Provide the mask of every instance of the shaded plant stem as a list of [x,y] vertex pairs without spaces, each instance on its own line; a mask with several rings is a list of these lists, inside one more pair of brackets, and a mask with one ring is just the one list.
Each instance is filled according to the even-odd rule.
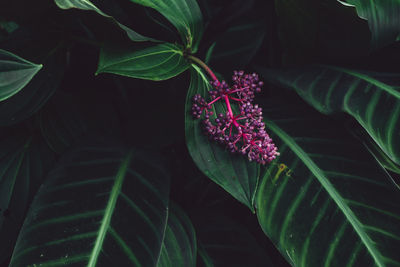
[[187,58],[191,60],[197,64],[205,70],[210,76],[213,80],[213,81],[217,81],[219,84],[219,81],[216,76],[213,72],[203,61],[196,57],[192,55],[188,55]]

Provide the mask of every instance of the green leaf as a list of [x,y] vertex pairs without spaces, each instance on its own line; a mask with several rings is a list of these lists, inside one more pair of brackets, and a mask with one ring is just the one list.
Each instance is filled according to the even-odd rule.
[[54,55],[51,55],[45,60],[43,69],[27,84],[23,90],[4,101],[0,102],[0,126],[6,126],[18,123],[23,120],[28,118],[41,108],[57,89],[63,77],[66,63],[66,59],[65,54],[56,52]]
[[126,49],[105,47],[101,50],[98,68],[96,74],[101,73],[111,73],[129,77],[136,78],[158,81],[168,79],[176,76],[188,69],[189,64],[183,56],[182,52],[178,46],[167,43],[152,46],[139,50],[131,47]]
[[263,111],[268,131],[278,146],[281,155],[274,164],[269,167],[260,184],[256,200],[257,213],[260,224],[265,232],[285,257],[295,266],[399,266],[400,256],[397,249],[400,245],[400,191],[390,182],[390,177],[361,144],[333,121],[309,109],[304,103],[281,98],[263,104]]
[[[203,133],[201,121],[193,119],[191,113],[192,99],[195,94],[199,94],[206,98],[211,85],[201,70],[196,68],[191,70],[191,80],[186,100],[185,115],[185,126],[186,142],[190,155],[200,170],[207,176],[223,188],[238,200],[249,207],[254,212],[253,204],[259,177],[259,165],[254,162],[250,163],[247,158],[240,155],[230,153],[215,143],[211,143]],[[223,104],[216,102],[214,105],[214,115],[210,117],[215,118],[216,113],[226,112]]]
[[372,38],[371,43],[373,48],[378,48],[387,45],[396,41],[400,36],[400,2],[397,0],[377,0],[373,1],[351,0],[337,0],[341,3],[347,6],[353,6],[356,8],[358,15],[362,18],[367,20],[369,25],[370,30],[372,34]]
[[370,73],[330,66],[312,66],[299,69],[273,70],[264,71],[265,77],[270,81],[282,86],[293,88],[306,101],[319,111],[325,114],[331,114],[339,112],[344,112],[355,118],[385,153],[396,163],[400,165],[400,92],[399,81],[400,75],[396,74],[382,73]]
[[13,54],[5,50],[0,49],[0,101],[3,101],[11,97],[16,94],[25,87],[42,67],[43,66],[39,64],[35,64]]
[[[169,176],[158,163],[157,156],[133,151],[128,152],[111,146],[92,146],[79,148],[63,158],[55,169],[51,172],[32,205],[19,237],[10,266],[58,266],[75,264],[89,266],[167,266],[160,263],[168,255],[178,255],[171,250],[184,238],[183,234],[190,228],[185,222],[179,221],[173,214],[168,227]],[[183,261],[190,251],[182,251],[178,259]]]
[[0,237],[0,262],[2,262],[10,256],[27,211],[29,205],[47,172],[54,162],[54,155],[40,139],[27,135],[2,130],[0,145]]
[[378,162],[386,169],[396,173],[400,174],[400,165],[397,164],[390,159],[375,142],[371,141],[369,142],[364,140],[364,144],[375,157]]
[[162,267],[195,267],[196,265],[197,244],[195,231],[191,222],[185,213],[176,205],[172,205],[172,207],[169,211],[168,222],[166,229],[160,257],[157,266]]
[[95,11],[97,13],[105,17],[112,19],[120,28],[124,30],[129,38],[133,41],[139,42],[148,41],[158,42],[159,41],[152,38],[144,36],[134,31],[128,27],[120,23],[115,19],[109,15],[103,12],[91,2],[88,0],[54,0],[58,7],[62,9],[66,9],[75,8],[83,10]]
[[129,0],[138,4],[155,9],[160,13],[176,27],[181,36],[182,40],[186,47],[191,48],[192,52],[195,53],[198,47],[203,30],[203,20],[200,8],[195,0]]

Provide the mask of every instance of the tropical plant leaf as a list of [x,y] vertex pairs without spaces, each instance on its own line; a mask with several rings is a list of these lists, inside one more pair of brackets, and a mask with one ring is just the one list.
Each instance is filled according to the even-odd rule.
[[[201,70],[194,66],[193,67],[197,69],[191,69],[191,80],[186,100],[185,115],[185,126],[186,142],[190,155],[200,170],[207,176],[223,188],[238,200],[249,207],[253,211],[253,207],[254,199],[259,177],[259,167],[255,162],[250,163],[245,157],[229,153],[224,149],[216,144],[210,142],[203,132],[200,120],[194,120],[191,114],[192,99],[195,94],[199,94],[206,97],[211,86]],[[214,103],[214,119],[217,113],[225,112],[223,104]]]
[[176,76],[189,68],[189,64],[185,59],[181,50],[178,46],[168,43],[164,43],[139,50],[130,48],[122,50],[119,48],[112,48],[106,47],[101,50],[97,73],[111,73],[129,77],[136,78],[158,81],[161,80],[165,80]]
[[261,267],[273,266],[266,252],[262,250],[256,240],[246,228],[246,227],[236,222],[230,218],[217,214],[213,214],[196,220],[196,226],[199,245],[199,256],[200,262],[199,266],[226,266],[239,267],[244,266]]
[[120,23],[115,19],[111,16],[107,14],[102,11],[95,5],[90,1],[88,0],[54,0],[58,7],[62,9],[66,9],[75,8],[83,10],[95,11],[97,13],[105,17],[112,19],[120,28],[124,30],[129,38],[133,41],[138,42],[149,41],[158,42],[158,40],[148,37],[142,35],[133,30],[126,26]]
[[400,164],[400,74],[378,73],[370,73],[329,66],[313,66],[308,68],[279,70],[269,70],[263,72],[265,78],[279,85],[292,88],[306,101],[319,111],[325,114],[331,114],[337,112],[345,112],[355,118],[385,153],[396,163]]
[[359,16],[364,19],[368,20],[369,27],[372,34],[372,38],[371,43],[373,48],[378,48],[391,43],[397,40],[400,36],[400,2],[397,0],[377,0],[373,1],[351,0],[337,0],[342,4],[355,7]]
[[11,97],[16,94],[26,86],[40,69],[42,68],[42,64],[35,64],[24,59],[12,53],[2,49],[0,49],[0,101],[3,101]]
[[162,267],[196,267],[197,244],[195,231],[190,220],[184,212],[176,205],[172,205],[169,211],[168,222],[166,229],[159,261],[157,266]]
[[29,117],[42,107],[57,89],[63,77],[66,63],[65,60],[65,54],[57,52],[53,55],[51,55],[45,60],[43,69],[27,84],[23,90],[4,101],[0,102],[0,126],[5,126],[15,124]]
[[9,257],[14,247],[17,236],[26,214],[29,205],[41,183],[54,161],[54,155],[48,148],[44,142],[37,138],[32,136],[18,134],[2,129],[0,148],[0,237],[0,263]]
[[156,10],[160,13],[169,21],[176,27],[181,36],[182,40],[186,47],[191,48],[192,52],[195,53],[198,47],[203,30],[203,20],[201,11],[198,5],[196,0],[129,0],[132,2],[148,7],[152,8]]
[[[16,245],[10,266],[32,266],[36,264],[44,266],[57,266],[74,264],[89,266],[161,266],[161,260],[168,255],[177,255],[169,246],[175,248],[187,229],[187,224],[177,221],[173,214],[171,224],[167,226],[169,194],[169,176],[157,162],[157,157],[134,151],[127,152],[117,148],[109,147],[88,146],[79,148],[63,158],[57,167],[50,174],[32,205]],[[175,258],[182,261],[189,252],[187,251]],[[166,241],[165,238],[176,238]]]
[[397,249],[400,245],[400,192],[391,182],[385,171],[359,142],[333,121],[311,110],[301,102],[282,98],[264,102],[263,112],[268,130],[277,144],[281,155],[274,164],[269,167],[260,184],[256,199],[256,206],[259,222],[265,232],[292,265],[297,266],[399,266],[400,256]]

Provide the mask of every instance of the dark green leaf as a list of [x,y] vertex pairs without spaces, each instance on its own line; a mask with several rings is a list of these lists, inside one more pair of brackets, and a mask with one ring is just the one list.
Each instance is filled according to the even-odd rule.
[[195,267],[196,265],[197,244],[196,239],[196,235],[192,224],[186,214],[179,208],[175,205],[172,205],[172,209],[169,210],[168,222],[162,247],[160,258],[157,267]]
[[[203,133],[200,120],[194,120],[191,114],[192,99],[195,94],[199,94],[206,98],[211,85],[200,69],[196,70],[192,69],[190,86],[188,91],[185,110],[185,127],[186,141],[189,152],[194,161],[201,171],[211,179],[223,188],[238,200],[246,205],[252,210],[254,201],[255,193],[259,177],[259,166],[255,163],[250,163],[244,156],[236,155],[230,153],[221,147],[214,143],[210,143],[208,139]],[[218,113],[224,112],[224,105],[218,102],[213,105]],[[217,113],[214,112],[214,119]]]
[[13,54],[7,51],[0,49],[0,101],[3,101],[11,97],[16,94],[28,84],[35,75],[42,67],[42,65],[35,64]]
[[41,182],[54,161],[54,156],[43,141],[37,138],[31,136],[12,133],[8,134],[4,134],[5,130],[3,128],[2,132],[0,146],[0,237],[0,262],[9,257],[15,244],[19,230],[22,225],[28,207]]
[[399,266],[400,256],[397,249],[400,245],[400,192],[391,182],[388,175],[363,146],[336,123],[306,107],[303,102],[291,101],[287,99],[273,99],[263,105],[267,128],[277,144],[281,155],[268,169],[260,184],[256,199],[258,219],[265,232],[289,261],[295,266]]
[[390,159],[374,141],[364,141],[364,144],[375,157],[380,164],[386,169],[396,173],[400,174],[400,165],[397,164]]
[[350,5],[355,7],[359,16],[364,19],[368,20],[369,27],[372,34],[372,40],[371,40],[373,48],[378,48],[391,43],[397,40],[400,36],[400,2],[397,0],[378,0],[372,1],[350,0],[337,0],[346,6]]
[[3,126],[15,124],[29,117],[42,107],[56,90],[60,83],[64,74],[65,66],[65,54],[61,53],[57,53],[54,55],[50,55],[44,63],[44,67],[31,81],[26,87],[17,94],[4,101],[0,102],[0,126]]
[[319,111],[325,114],[330,114],[343,111],[355,118],[373,139],[392,160],[400,165],[400,89],[399,85],[400,75],[396,74],[378,73],[370,73],[329,66],[316,66],[312,67],[297,69],[275,70],[264,71],[265,77],[270,81],[286,87],[294,88],[299,95],[306,101]]
[[120,23],[112,17],[109,15],[103,12],[98,8],[91,2],[88,0],[54,0],[58,7],[62,9],[66,9],[75,8],[83,10],[89,10],[94,11],[103,16],[111,19],[120,27],[124,30],[129,38],[133,41],[139,42],[148,41],[158,42],[157,40],[142,35],[134,31],[128,27]]
[[178,46],[168,43],[164,43],[139,50],[132,48],[124,49],[107,47],[101,50],[97,73],[111,73],[129,77],[136,78],[158,81],[161,80],[165,80],[176,76],[186,70],[189,66],[181,50]]
[[203,21],[201,11],[196,1],[197,0],[129,0],[138,4],[155,9],[159,12],[166,18],[176,27],[179,32],[186,47],[191,48],[192,52],[196,52],[198,47],[203,30]]
[[[190,239],[183,235],[190,228],[186,222],[179,221],[172,215],[171,223],[167,226],[169,194],[169,177],[158,164],[156,156],[133,151],[129,152],[111,147],[88,146],[79,148],[63,158],[57,167],[50,174],[32,205],[19,237],[10,266],[58,266],[75,264],[81,266],[167,266],[160,263],[168,255],[176,255],[178,261],[176,267],[191,253],[187,250],[178,256],[173,249],[179,241]],[[179,243],[180,247],[193,243],[188,241],[183,245]]]

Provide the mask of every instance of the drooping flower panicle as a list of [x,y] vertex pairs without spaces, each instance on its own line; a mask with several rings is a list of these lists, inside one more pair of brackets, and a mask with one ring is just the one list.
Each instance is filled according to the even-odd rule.
[[[211,83],[214,89],[209,91],[211,102],[207,102],[201,95],[197,94],[193,97],[192,115],[196,119],[200,119],[204,113],[203,125],[205,133],[210,139],[219,143],[226,147],[231,152],[246,155],[250,161],[254,161],[263,165],[270,162],[279,155],[277,148],[265,130],[265,126],[262,115],[262,110],[257,104],[253,104],[254,97],[256,92],[260,92],[263,85],[257,74],[246,74],[242,71],[234,71],[233,79],[233,86],[230,87],[225,81],[220,82],[215,78]],[[218,113],[215,119],[211,118],[213,114],[212,107],[217,101],[221,101],[226,105],[227,113]],[[235,103],[238,107],[239,113],[234,115],[231,105]]]

